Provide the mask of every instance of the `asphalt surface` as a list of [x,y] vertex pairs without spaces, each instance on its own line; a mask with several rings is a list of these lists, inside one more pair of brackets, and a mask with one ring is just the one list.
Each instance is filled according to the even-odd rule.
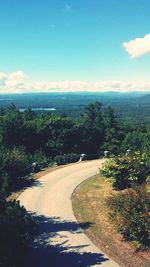
[[100,167],[103,161],[101,160],[94,160],[67,166],[50,173],[35,181],[32,187],[26,189],[19,197],[20,204],[24,206],[29,212],[33,213],[38,223],[38,233],[31,245],[30,255],[26,266],[39,267],[85,267],[92,266],[96,267],[100,266],[111,267],[115,267],[120,266],[112,260],[95,246],[84,233],[83,229],[90,227],[90,222],[86,222],[81,225],[77,222],[72,210],[71,195],[77,186],[86,179],[94,175],[98,174],[99,170],[98,167]]

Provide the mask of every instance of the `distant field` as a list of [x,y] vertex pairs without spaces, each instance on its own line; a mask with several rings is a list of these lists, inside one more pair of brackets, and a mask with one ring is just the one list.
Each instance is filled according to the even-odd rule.
[[120,93],[116,92],[98,93],[91,93],[84,92],[80,93],[51,93],[17,94],[12,94],[0,95],[0,106],[5,108],[11,103],[13,103],[19,108],[23,111],[25,108],[30,107],[37,112],[46,112],[65,113],[74,117],[78,117],[83,111],[86,105],[92,102],[98,101],[102,103],[104,107],[110,105],[115,108],[118,117],[128,120],[146,122],[150,122],[150,94],[146,94],[138,92],[136,93]]

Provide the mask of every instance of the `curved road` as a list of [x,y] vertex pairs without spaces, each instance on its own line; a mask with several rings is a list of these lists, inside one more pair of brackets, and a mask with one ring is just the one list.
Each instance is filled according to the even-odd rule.
[[25,190],[19,197],[20,204],[25,206],[28,211],[33,213],[39,224],[39,231],[31,247],[30,260],[27,266],[38,267],[85,267],[92,266],[97,267],[99,266],[112,267],[120,266],[109,258],[95,246],[83,232],[82,228],[90,227],[90,222],[86,222],[81,225],[77,222],[72,210],[71,196],[76,186],[86,179],[98,173],[98,167],[102,165],[102,160],[95,160],[86,162],[74,164],[57,170],[46,175],[41,178],[34,183],[33,186]]

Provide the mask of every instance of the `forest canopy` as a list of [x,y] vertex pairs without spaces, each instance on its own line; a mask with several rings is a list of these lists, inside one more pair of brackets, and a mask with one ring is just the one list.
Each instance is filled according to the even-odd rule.
[[[20,112],[18,108],[13,104],[10,104],[7,109],[1,109],[0,112],[0,168],[0,189],[2,193],[8,193],[13,187],[20,175],[21,170],[25,169],[34,162],[47,164],[48,165],[52,162],[54,162],[56,158],[71,154],[71,157],[77,159],[79,155],[83,153],[87,155],[102,155],[104,150],[108,150],[110,154],[117,154],[124,153],[128,149],[136,151],[144,151],[149,153],[150,141],[149,142],[150,130],[149,124],[138,125],[125,122],[117,119],[114,109],[109,106],[103,109],[103,105],[99,102],[95,102],[86,106],[84,112],[82,112],[79,118],[72,118],[64,114],[59,115],[50,112],[46,113],[37,113],[28,108],[24,112]],[[64,156],[67,158],[67,162],[69,162],[69,156]]]

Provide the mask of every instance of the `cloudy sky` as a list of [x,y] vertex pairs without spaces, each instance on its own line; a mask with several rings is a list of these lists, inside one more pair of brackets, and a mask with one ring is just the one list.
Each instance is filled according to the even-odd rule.
[[68,1],[60,0],[0,0],[0,93],[6,92],[59,91],[107,91],[114,90],[123,91],[150,90],[150,77],[149,73],[150,67],[150,0],[72,0]]

